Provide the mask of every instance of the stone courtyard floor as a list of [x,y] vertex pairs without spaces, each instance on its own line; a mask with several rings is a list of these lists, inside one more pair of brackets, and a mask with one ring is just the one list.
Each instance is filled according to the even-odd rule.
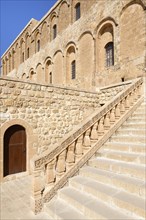
[[17,179],[13,180],[2,183],[0,187],[0,218],[1,220],[5,219],[9,220],[23,219],[41,219],[39,220],[45,219],[49,219],[46,213],[43,213],[43,212],[38,215],[34,215],[30,208],[30,204],[31,186],[31,176],[27,176]]

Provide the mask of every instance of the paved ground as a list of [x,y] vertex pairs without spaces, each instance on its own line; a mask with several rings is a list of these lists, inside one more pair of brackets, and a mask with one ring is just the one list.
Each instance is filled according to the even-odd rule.
[[38,215],[34,215],[30,208],[30,201],[31,181],[31,176],[26,176],[28,177],[22,177],[19,179],[8,181],[4,183],[1,184],[0,193],[1,193],[0,202],[0,218],[1,220],[6,219],[10,220],[13,219],[13,220],[20,219],[24,220],[27,219],[38,219],[42,220],[45,219],[49,219],[49,217],[45,214],[47,213],[42,213]]

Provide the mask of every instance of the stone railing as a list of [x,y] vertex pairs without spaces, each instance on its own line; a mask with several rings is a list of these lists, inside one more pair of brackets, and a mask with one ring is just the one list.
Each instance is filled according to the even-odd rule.
[[45,202],[47,202],[56,194],[57,190],[65,185],[70,177],[74,176],[79,170],[95,153],[111,136],[132,113],[137,107],[141,101],[141,88],[143,83],[143,79],[136,79],[126,88],[117,95],[110,101],[89,117],[82,123],[79,126],[75,131],[70,132],[62,141],[59,146],[54,146],[54,149],[46,152],[42,155],[33,159],[31,162],[32,168],[32,174],[33,178],[32,183],[32,192],[31,203],[33,210],[36,214],[41,211]]

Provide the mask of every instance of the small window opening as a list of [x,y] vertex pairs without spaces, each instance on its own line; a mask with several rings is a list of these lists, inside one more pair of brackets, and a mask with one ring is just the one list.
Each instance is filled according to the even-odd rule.
[[22,54],[22,62],[24,62],[24,51]]
[[57,35],[57,27],[56,23],[53,27],[53,39],[55,39]]
[[123,78],[122,76],[121,81],[124,82],[125,80],[124,76]]
[[109,42],[105,47],[106,53],[106,66],[109,67],[114,65],[114,53],[113,42]]
[[29,48],[27,48],[27,58],[29,58]]
[[76,15],[76,20],[78,20],[80,18],[81,14],[80,7],[80,3],[77,3],[75,7]]
[[72,78],[73,79],[77,78],[76,77],[76,61],[74,61],[76,60],[72,61],[71,65],[71,69],[72,73],[71,72]]
[[40,40],[38,40],[37,43],[37,52],[41,51],[40,50]]
[[52,84],[52,72],[50,72],[50,84]]

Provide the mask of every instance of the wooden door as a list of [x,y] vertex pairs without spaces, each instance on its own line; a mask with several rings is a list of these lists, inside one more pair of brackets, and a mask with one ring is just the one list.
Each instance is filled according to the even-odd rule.
[[11,126],[5,133],[4,138],[4,176],[21,172],[26,171],[26,134],[25,130],[22,126],[18,125],[13,125],[15,126]]

